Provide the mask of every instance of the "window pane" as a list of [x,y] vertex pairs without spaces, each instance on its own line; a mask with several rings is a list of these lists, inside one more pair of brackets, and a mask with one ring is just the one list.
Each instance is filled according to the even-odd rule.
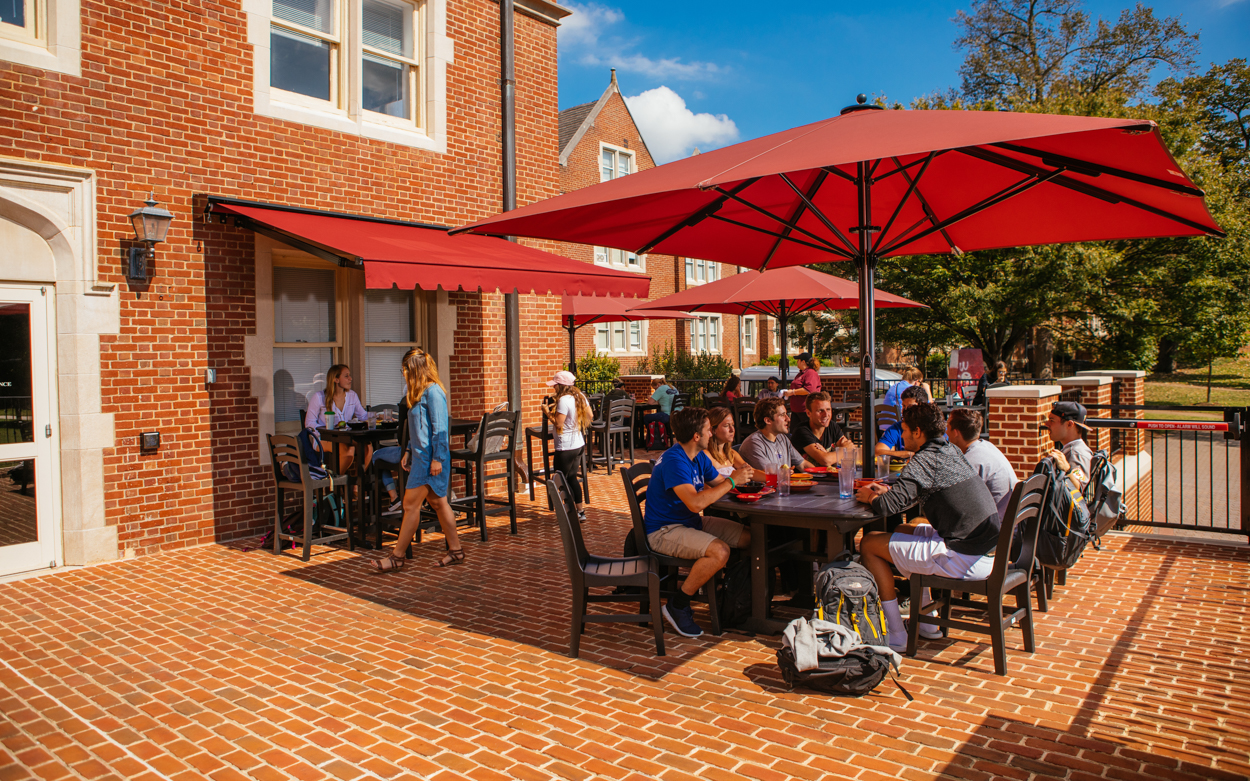
[[26,0],[0,0],[0,22],[9,24],[24,28],[26,25],[26,11],[25,4]]
[[407,95],[408,91],[407,65],[366,53],[362,57],[362,107],[366,110],[403,118],[409,116]]
[[614,159],[614,153],[610,150],[603,150],[601,154],[601,180],[612,180],[615,168]]
[[715,281],[718,279],[719,267],[714,261],[707,261],[707,275],[708,281]]
[[274,348],[274,370],[275,418],[276,422],[299,421],[299,410],[307,408],[307,397],[312,391],[324,389],[326,372],[333,363],[333,352],[331,348]]
[[641,336],[642,327],[641,323],[630,323],[630,350],[640,350],[642,341]]
[[273,0],[273,17],[297,24],[320,32],[333,33],[333,0]]
[[333,271],[297,268],[275,268],[274,273],[274,306],[275,342],[331,342],[336,340],[335,329],[335,292]]
[[687,282],[692,282],[696,281],[695,275],[694,264],[695,264],[694,260],[690,258],[686,258],[685,264],[686,266],[686,276]]
[[391,289],[393,290],[365,290],[365,342],[414,342],[412,310],[413,296],[411,291]]
[[364,0],[362,7],[362,39],[364,45],[409,58],[413,57],[412,37],[409,33],[409,21],[412,17],[411,7],[406,5],[394,5],[376,0]]
[[0,547],[35,542],[39,541],[35,494],[36,460],[20,460],[0,461]]
[[401,368],[402,358],[408,350],[409,346],[379,347],[365,347],[366,377],[364,403],[368,405],[383,404],[396,404],[405,392],[406,387]]
[[720,318],[709,318],[708,322],[709,332],[708,346],[710,351],[719,351],[720,347],[720,337],[719,332]]
[[321,40],[275,26],[271,26],[271,86],[322,100],[330,100],[330,72],[331,46]]
[[594,250],[595,263],[599,265],[608,265],[609,261],[609,251],[607,248],[599,247],[595,247]]
[[631,252],[626,254],[626,265],[632,267],[639,267],[640,264],[638,256],[634,253]]
[[625,350],[625,332],[624,323],[616,323],[613,325],[614,337],[614,350]]
[[630,174],[630,164],[632,156],[622,153],[618,153],[618,157],[617,176],[624,176]]
[[[33,400],[33,366],[31,334],[31,315],[29,303],[0,303],[0,395],[0,445],[34,441]],[[4,512],[0,506],[0,516]]]
[[610,337],[607,325],[598,325],[596,328],[596,350],[603,352],[609,351],[610,346]]

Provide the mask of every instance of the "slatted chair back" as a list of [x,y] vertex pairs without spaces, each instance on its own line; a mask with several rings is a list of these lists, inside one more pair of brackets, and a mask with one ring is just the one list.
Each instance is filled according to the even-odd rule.
[[590,558],[575,511],[569,511],[573,506],[572,499],[564,475],[559,472],[553,472],[550,479],[546,481],[547,490],[558,499],[552,505],[560,530],[566,557],[566,562],[571,580],[575,584],[581,583],[586,565]]
[[875,416],[878,426],[882,428],[890,426],[899,421],[899,416],[897,408],[892,405],[882,404],[875,405]]
[[610,429],[616,429],[628,426],[634,410],[635,402],[632,398],[618,398],[611,401],[608,408],[607,421]]
[[[1015,487],[1000,528],[1000,533],[995,555],[994,567],[988,580],[992,583],[1000,583],[1005,579],[1008,568],[1019,570],[1031,579],[1035,561],[1034,551],[1040,525],[1039,520],[1051,484],[1046,476],[1040,474],[1018,483]],[[1011,558],[1011,549],[1018,530],[1021,543],[1020,550],[1013,562]]]
[[483,443],[480,453],[481,460],[485,462],[510,459],[517,446],[516,432],[518,413],[497,410],[483,416],[479,425],[478,441]]
[[284,483],[295,484],[282,472],[282,464],[287,463],[293,464],[301,476],[300,486],[310,482],[307,465],[301,457],[298,441],[295,436],[273,434],[268,436],[268,440],[275,479],[280,484]]
[[647,540],[643,504],[645,500],[654,465],[648,462],[636,464],[628,468],[621,468],[621,474],[627,500],[631,515],[637,549],[640,554],[651,554]]
[[863,399],[863,393],[860,391],[843,391],[843,403],[862,403]]
[[671,409],[673,413],[685,408],[691,406],[691,394],[685,393],[679,393],[675,395]]

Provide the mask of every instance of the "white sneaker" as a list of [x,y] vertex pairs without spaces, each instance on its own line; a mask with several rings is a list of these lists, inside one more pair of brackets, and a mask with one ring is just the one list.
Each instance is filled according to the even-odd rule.
[[[918,636],[925,639],[936,640],[943,638],[942,628],[936,625],[924,622],[920,622],[918,629]],[[937,614],[927,614],[935,616]]]
[[403,508],[403,499],[396,499],[383,514],[386,515],[392,515],[401,512]]

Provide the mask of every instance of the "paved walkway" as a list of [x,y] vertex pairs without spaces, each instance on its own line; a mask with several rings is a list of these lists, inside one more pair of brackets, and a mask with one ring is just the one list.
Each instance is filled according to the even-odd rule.
[[[1027,656],[1009,634],[1009,677],[995,677],[989,647],[967,636],[922,644],[918,659],[904,661],[903,683],[913,703],[888,681],[864,699],[839,699],[785,688],[775,666],[776,639],[729,634],[690,641],[668,633],[669,656],[656,658],[644,627],[593,625],[583,638],[581,660],[566,658],[569,597],[559,536],[540,494],[537,505],[526,505],[517,537],[497,518],[487,545],[466,535],[467,566],[436,570],[442,537],[429,537],[405,572],[371,576],[362,554],[326,548],[309,563],[239,546],[211,546],[0,584],[0,779],[348,779],[363,778],[582,779],[931,779],[1243,779],[1250,775],[1250,679],[1243,653],[1250,641],[1250,550],[1113,535],[1103,551],[1089,553],[1037,625],[1038,653]],[[617,551],[629,527],[618,477],[595,476],[587,539],[592,550]]]

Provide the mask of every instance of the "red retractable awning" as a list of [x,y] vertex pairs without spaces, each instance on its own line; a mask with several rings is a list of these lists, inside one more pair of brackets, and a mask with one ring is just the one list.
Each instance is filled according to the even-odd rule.
[[244,226],[325,258],[363,267],[367,289],[411,288],[477,291],[551,294],[647,297],[650,278],[644,275],[605,268],[491,237],[473,236],[450,236],[444,228],[210,198],[210,212],[243,218]]

